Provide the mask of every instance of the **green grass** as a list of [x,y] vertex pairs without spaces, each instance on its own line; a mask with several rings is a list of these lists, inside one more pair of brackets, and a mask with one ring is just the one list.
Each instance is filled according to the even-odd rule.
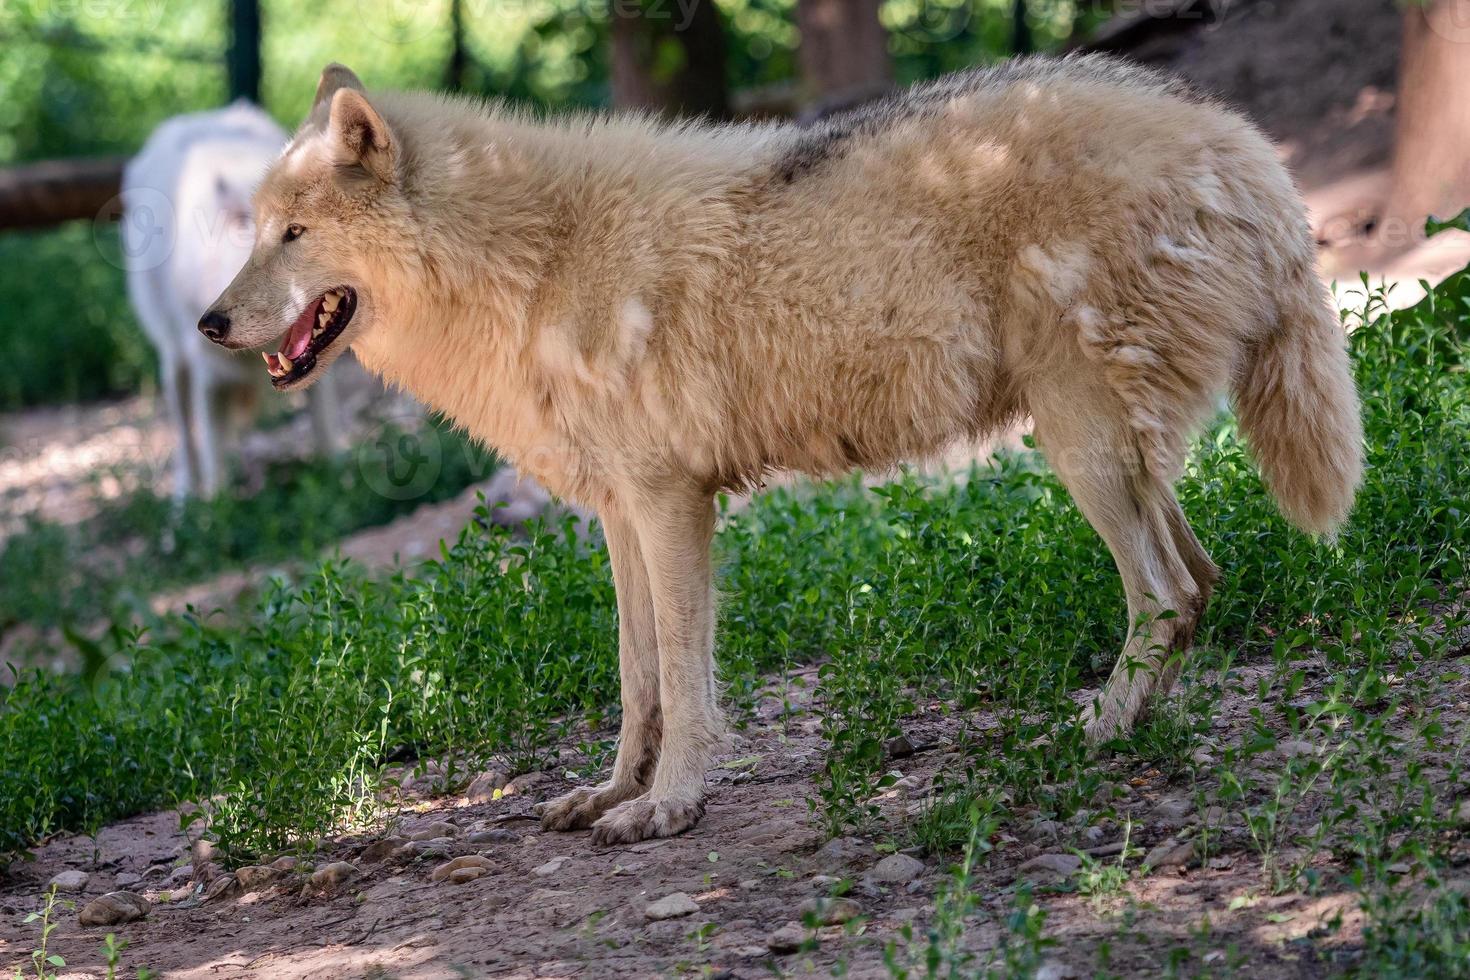
[[[534,527],[528,536],[472,526],[419,574],[376,581],[346,563],[328,563],[300,587],[275,586],[248,629],[225,629],[194,615],[170,620],[145,636],[118,628],[79,677],[30,673],[6,695],[0,715],[0,850],[15,850],[60,827],[91,828],[148,807],[208,799],[212,832],[232,861],[298,845],[371,813],[386,759],[425,754],[473,763],[493,752],[524,768],[549,764],[574,718],[604,722],[617,694],[614,601],[605,552],[567,527]],[[1448,868],[1463,735],[1443,723],[1437,686],[1460,677],[1465,616],[1442,601],[1464,585],[1470,541],[1470,274],[1460,273],[1414,309],[1390,316],[1375,304],[1351,340],[1364,405],[1370,467],[1354,518],[1335,545],[1313,543],[1278,518],[1228,420],[1202,440],[1180,488],[1183,505],[1226,575],[1204,620],[1185,695],[1113,751],[1183,773],[1192,740],[1219,699],[1233,694],[1251,705],[1251,734],[1202,775],[1246,818],[1268,888],[1320,888],[1300,857],[1282,858],[1282,843],[1333,857],[1342,884],[1360,893],[1372,927],[1357,965],[1365,974],[1431,972],[1463,953],[1467,906],[1437,893],[1428,903],[1389,869],[1408,860],[1432,877]],[[966,738],[966,772],[946,774],[938,803],[909,830],[930,850],[975,853],[976,816],[1003,824],[1020,805],[1063,819],[1085,805],[1101,783],[1098,757],[1083,746],[1070,693],[1104,673],[1124,638],[1123,596],[1110,557],[1054,478],[1023,453],[953,484],[908,479],[869,491],[853,482],[766,495],[726,523],[719,544],[725,593],[719,657],[738,719],[765,674],[797,663],[821,661],[820,711],[830,747],[811,805],[830,831],[879,826],[868,801],[885,775],[882,744],[922,697],[995,714],[1001,724]],[[1329,751],[1273,768],[1268,787],[1247,776],[1251,763],[1282,739],[1309,735]],[[1027,900],[1016,924],[1018,963],[1043,949],[1042,917]],[[1229,668],[1242,660],[1272,667],[1247,686]],[[941,960],[962,961],[960,936],[940,933]],[[1311,655],[1325,674],[1305,699],[1303,661]],[[1293,817],[1305,806],[1319,818],[1305,834]],[[1431,768],[1419,760],[1433,753],[1456,762]]]
[[190,499],[180,509],[171,498],[146,489],[125,496],[99,500],[96,515],[71,528],[36,520],[6,540],[0,551],[0,630],[22,622],[38,626],[88,626],[105,615],[125,620],[148,616],[148,599],[162,588],[204,580],[227,570],[253,564],[316,558],[350,532],[381,525],[422,505],[449,498],[494,471],[494,457],[445,424],[433,424],[421,437],[439,447],[433,480],[409,487],[413,493],[393,493],[390,472],[407,460],[398,449],[392,455],[379,451],[398,437],[395,429],[341,457],[272,463],[260,491],[251,494],[238,485],[210,500]]

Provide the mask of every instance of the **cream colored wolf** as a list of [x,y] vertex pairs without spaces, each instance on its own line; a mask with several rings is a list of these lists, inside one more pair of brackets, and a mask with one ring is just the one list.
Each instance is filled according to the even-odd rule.
[[1307,531],[1328,534],[1348,515],[1362,466],[1357,402],[1338,321],[1318,278],[1302,203],[1270,145],[1248,122],[1160,76],[1107,59],[1027,60],[943,79],[809,129],[786,125],[720,126],[589,115],[546,121],[493,105],[423,94],[367,94],[345,67],[326,68],[310,115],[257,194],[258,232],[253,256],[200,324],[210,338],[235,349],[286,339],[266,363],[279,389],[309,385],[342,350],[447,414],[555,491],[596,509],[604,525],[618,596],[623,718],[611,781],[558,798],[542,814],[546,828],[593,827],[593,841],[611,843],[680,833],[702,816],[705,770],[721,728],[713,666],[712,497],[722,488],[749,488],[775,469],[827,474],[919,457],[1029,414],[1044,452],[1117,560],[1134,625],[1118,667],[1088,714],[1094,740],[1128,729],[1151,693],[1168,689],[1218,574],[1171,492],[1194,427],[1228,391],[1267,482],[1286,516]]

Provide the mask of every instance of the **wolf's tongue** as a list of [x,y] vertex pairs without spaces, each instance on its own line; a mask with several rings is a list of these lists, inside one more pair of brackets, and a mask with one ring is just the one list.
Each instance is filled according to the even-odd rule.
[[304,352],[311,339],[313,326],[322,302],[318,299],[309,306],[291,326],[279,352],[294,360]]

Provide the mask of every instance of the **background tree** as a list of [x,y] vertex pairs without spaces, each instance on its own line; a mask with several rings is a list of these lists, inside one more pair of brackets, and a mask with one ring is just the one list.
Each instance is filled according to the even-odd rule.
[[611,22],[610,83],[613,105],[623,108],[643,108],[662,112],[723,118],[730,115],[726,73],[726,37],[718,7],[710,0],[674,3],[669,0],[610,0]]
[[1406,229],[1412,236],[1430,213],[1445,218],[1470,204],[1470,0],[1412,0],[1405,6],[1391,190],[1381,227]]
[[804,101],[827,107],[861,102],[891,87],[894,79],[887,34],[879,19],[880,0],[797,0],[796,16],[800,39],[798,57]]

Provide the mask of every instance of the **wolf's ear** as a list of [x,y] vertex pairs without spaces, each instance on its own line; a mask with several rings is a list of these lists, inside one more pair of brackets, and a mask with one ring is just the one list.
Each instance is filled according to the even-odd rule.
[[384,183],[392,183],[395,178],[396,145],[392,133],[383,119],[359,90],[351,88],[341,88],[332,96],[328,129],[340,163],[358,163]]
[[366,92],[362,82],[350,68],[335,62],[329,64],[323,69],[312,105],[313,111],[325,101],[329,101],[339,89],[348,88],[361,92]]

